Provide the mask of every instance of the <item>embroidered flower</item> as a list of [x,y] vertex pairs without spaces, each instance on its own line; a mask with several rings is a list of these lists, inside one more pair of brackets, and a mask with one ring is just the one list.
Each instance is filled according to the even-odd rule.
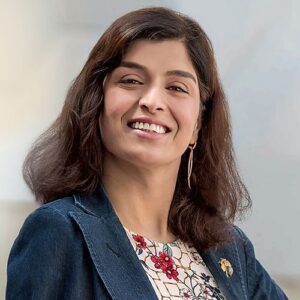
[[178,281],[178,273],[175,269],[174,270],[172,266],[169,266],[165,267],[165,265],[162,265],[162,271],[166,274],[169,279],[173,279],[172,278],[177,281]]
[[192,296],[189,290],[185,288],[183,289],[181,289],[180,292],[180,296],[184,297],[182,298],[185,299],[192,299],[191,296]]
[[166,268],[170,266],[172,267],[173,261],[173,260],[167,253],[163,252],[159,252],[159,257],[154,255],[152,257],[151,255],[151,260],[155,263],[155,267],[158,268],[162,268],[162,267]]
[[133,238],[136,242],[138,248],[140,248],[145,249],[147,244],[146,243],[143,237],[142,236],[133,234],[133,236],[132,234]]
[[172,266],[173,262],[173,260],[167,253],[163,252],[159,252],[159,257],[163,263],[164,265],[168,266]]
[[208,298],[209,300],[212,295],[213,297],[214,292],[209,288],[211,287],[207,287],[207,286],[203,288],[202,291],[202,292],[205,297],[210,297]]
[[152,257],[151,255],[151,260],[154,264],[155,268],[160,269],[162,265],[162,262],[160,258],[154,255]]
[[174,260],[166,253],[164,252],[159,252],[159,256],[154,256],[156,255],[151,256],[151,259],[154,264],[155,268],[160,269],[166,274],[169,279],[173,279],[172,278],[178,281],[177,275],[178,277],[178,273],[173,267]]

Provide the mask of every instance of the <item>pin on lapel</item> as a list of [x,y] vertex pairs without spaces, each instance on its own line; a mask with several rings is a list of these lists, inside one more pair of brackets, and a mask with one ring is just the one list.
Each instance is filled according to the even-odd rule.
[[220,265],[222,270],[226,275],[228,278],[232,276],[233,274],[233,269],[231,264],[227,259],[221,258],[221,260],[219,262]]

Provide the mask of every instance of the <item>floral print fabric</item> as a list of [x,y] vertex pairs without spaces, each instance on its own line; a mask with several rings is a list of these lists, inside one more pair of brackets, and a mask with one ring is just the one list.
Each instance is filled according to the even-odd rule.
[[148,239],[132,232],[125,227],[126,233],[159,299],[162,300],[175,300],[179,299],[190,300],[223,300],[225,299],[218,287],[212,275],[199,254],[195,248],[191,245],[184,243],[179,239],[171,243],[162,243]]

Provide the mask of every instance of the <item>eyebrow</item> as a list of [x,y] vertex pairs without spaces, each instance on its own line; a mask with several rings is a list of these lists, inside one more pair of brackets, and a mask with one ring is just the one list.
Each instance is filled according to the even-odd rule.
[[[181,70],[171,70],[166,72],[166,75],[174,75],[186,78],[192,79],[195,83],[197,82],[195,77],[189,72]],[[144,71],[144,72],[148,72],[145,66],[141,65],[137,63],[127,61],[123,61],[119,66],[119,67],[123,67],[132,68]]]

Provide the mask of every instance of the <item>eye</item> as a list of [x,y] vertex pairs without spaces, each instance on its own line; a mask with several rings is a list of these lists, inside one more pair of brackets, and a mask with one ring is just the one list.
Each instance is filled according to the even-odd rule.
[[137,80],[128,78],[129,79],[124,79],[120,80],[120,83],[124,84],[133,85],[142,85],[143,83]]
[[183,93],[187,93],[188,95],[188,91],[178,86],[171,86],[167,88],[170,90],[174,90],[172,91]]

